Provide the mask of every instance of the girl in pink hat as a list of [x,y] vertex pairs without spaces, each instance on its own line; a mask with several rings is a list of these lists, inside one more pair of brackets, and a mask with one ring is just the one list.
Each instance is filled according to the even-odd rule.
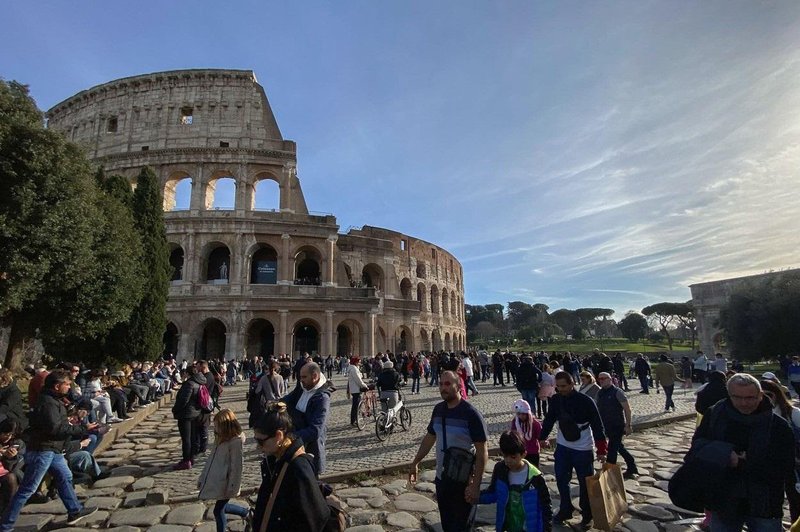
[[531,406],[527,401],[520,399],[513,402],[512,409],[514,416],[509,429],[514,432],[518,432],[524,441],[526,448],[526,454],[525,459],[532,464],[539,467],[540,451],[539,436],[543,425],[532,415]]

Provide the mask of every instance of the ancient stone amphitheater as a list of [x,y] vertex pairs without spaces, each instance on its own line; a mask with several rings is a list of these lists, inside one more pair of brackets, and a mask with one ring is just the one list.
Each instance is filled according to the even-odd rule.
[[[335,216],[310,214],[296,172],[296,143],[283,138],[265,93],[252,71],[204,69],[161,72],[119,79],[85,90],[59,103],[47,112],[48,125],[84,147],[90,157],[110,174],[126,175],[135,187],[135,177],[145,164],[154,169],[161,180],[171,264],[174,270],[167,307],[168,323],[164,348],[181,358],[232,357],[305,352],[366,355],[382,351],[461,349],[465,347],[463,272],[455,257],[439,246],[388,229],[366,226],[340,233]],[[231,203],[223,206],[215,198],[224,188],[230,191]],[[265,205],[261,198],[268,198],[271,186],[275,203]]]

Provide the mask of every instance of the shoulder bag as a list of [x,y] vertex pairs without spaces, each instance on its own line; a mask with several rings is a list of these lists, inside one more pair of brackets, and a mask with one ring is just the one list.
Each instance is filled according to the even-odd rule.
[[468,483],[473,471],[476,459],[475,454],[470,450],[457,447],[447,447],[447,433],[445,421],[446,405],[442,415],[442,443],[443,457],[442,480],[448,482],[466,484]]

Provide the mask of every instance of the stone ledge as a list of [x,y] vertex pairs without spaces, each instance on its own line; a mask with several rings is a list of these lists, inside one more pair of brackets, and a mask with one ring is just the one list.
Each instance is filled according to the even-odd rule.
[[176,388],[173,394],[168,394],[135,412],[133,412],[131,418],[120,423],[113,424],[108,432],[104,436],[101,442],[98,446],[94,454],[98,458],[102,456],[102,452],[108,449],[118,439],[125,435],[148,417],[162,407],[171,403],[174,395],[178,393]]

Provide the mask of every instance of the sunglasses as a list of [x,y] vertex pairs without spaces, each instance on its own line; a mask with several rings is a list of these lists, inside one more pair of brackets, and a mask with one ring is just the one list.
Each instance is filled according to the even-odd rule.
[[267,441],[273,438],[275,436],[272,436],[268,437],[262,437],[264,438],[254,437],[254,438],[258,445],[262,445]]

